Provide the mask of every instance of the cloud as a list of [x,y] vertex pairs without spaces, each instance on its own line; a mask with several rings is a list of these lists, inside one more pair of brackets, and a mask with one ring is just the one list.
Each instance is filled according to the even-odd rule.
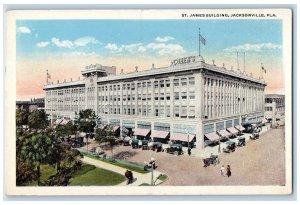
[[116,44],[112,43],[108,43],[105,47],[107,49],[114,51],[118,50],[118,46]]
[[41,47],[45,47],[49,45],[49,42],[47,41],[45,42],[39,42],[35,45],[37,45],[37,47],[43,48]]
[[163,37],[159,37],[159,35],[155,40],[159,42],[166,42],[172,40],[174,40],[176,38],[168,36]]
[[147,48],[146,50],[146,47],[142,46],[139,46],[138,49],[138,51],[142,53],[146,52]]
[[79,38],[74,41],[74,45],[79,46],[86,46],[88,44],[99,44],[100,42],[96,39],[93,37],[81,37],[83,38]]
[[18,32],[21,33],[31,33],[31,30],[27,27],[18,27]]
[[160,55],[162,56],[163,55],[175,54],[177,55],[184,54],[186,52],[182,46],[178,44],[174,44],[156,43],[151,43],[146,46],[146,47],[155,51]]
[[121,50],[125,49],[123,50],[127,51],[131,53],[134,53],[138,51],[138,48],[143,44],[139,43],[135,43],[137,44],[131,44],[123,45],[121,46]]
[[53,37],[51,40],[53,44],[54,44],[58,47],[65,47],[70,48],[74,46],[74,45],[71,41],[67,40],[61,40],[57,38]]
[[235,46],[233,46],[229,48],[224,49],[224,51],[229,52],[246,51],[260,52],[266,50],[277,50],[282,48],[282,46],[281,45],[277,45],[272,43],[262,43],[260,44],[246,44]]

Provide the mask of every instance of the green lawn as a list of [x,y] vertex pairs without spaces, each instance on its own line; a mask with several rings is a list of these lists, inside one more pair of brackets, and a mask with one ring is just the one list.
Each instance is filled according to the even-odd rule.
[[[92,165],[87,164],[83,164],[80,170],[77,170],[73,172],[72,177],[69,182],[69,186],[105,186],[116,185],[121,183],[125,181],[125,177],[122,175],[104,169],[98,168]],[[40,181],[43,183],[44,182],[50,177],[56,174],[56,168],[48,165],[41,165],[41,177]],[[25,186],[37,186],[37,181],[34,181],[30,183]]]
[[94,165],[89,165],[85,164],[84,166],[83,164],[83,169],[76,172],[74,174],[75,177],[72,177],[69,182],[70,187],[71,186],[103,186],[116,185],[121,183],[125,181],[125,177],[123,175],[116,173],[103,169],[92,166]]
[[144,174],[149,172],[150,171],[145,171],[143,165],[140,165],[131,163],[118,160],[115,160],[113,161],[109,159],[105,159],[105,160],[101,158],[95,156],[95,155],[84,153],[86,152],[82,152],[80,153],[87,157],[88,157],[104,162],[117,166],[133,171]]

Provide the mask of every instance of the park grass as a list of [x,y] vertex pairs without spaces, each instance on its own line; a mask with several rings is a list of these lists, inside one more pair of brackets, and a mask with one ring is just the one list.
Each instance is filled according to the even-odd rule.
[[[70,180],[68,186],[110,186],[119,184],[125,181],[125,177],[123,175],[110,171],[104,169],[98,168],[93,165],[83,163],[80,169],[73,172]],[[42,184],[46,181],[52,176],[56,175],[56,168],[52,166],[46,165],[41,165],[41,175],[40,180]],[[36,180],[24,185],[27,186],[38,186]]]
[[[52,166],[46,165],[41,165],[40,168],[41,175],[40,178],[40,182],[43,184],[48,179],[52,176],[56,175],[56,168]],[[33,181],[27,184],[24,185],[26,186],[37,186],[38,184],[36,179],[35,181]]]
[[98,168],[92,165],[84,164],[82,170],[75,171],[74,175],[75,176],[70,179],[69,184],[71,186],[105,186],[116,185],[121,183],[125,181],[125,177],[123,175],[109,171],[104,169]]
[[130,163],[119,161],[118,160],[104,159],[95,156],[95,155],[84,153],[86,152],[80,152],[85,156],[91,158],[107,163],[117,166],[133,171],[144,174],[149,173],[149,171],[145,171],[143,166],[141,165],[130,164]]

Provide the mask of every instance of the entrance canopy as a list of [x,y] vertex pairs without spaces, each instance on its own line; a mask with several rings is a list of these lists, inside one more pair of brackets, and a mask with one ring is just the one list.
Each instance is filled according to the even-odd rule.
[[60,123],[60,125],[66,125],[71,121],[69,120],[63,119]]
[[120,130],[120,126],[114,126],[113,129],[114,132],[118,131],[119,128]]
[[240,131],[244,131],[245,129],[243,126],[239,125],[238,125],[234,127]]
[[177,133],[176,133],[174,133],[170,136],[170,140],[181,141],[187,142],[191,142],[195,136],[194,134]]
[[58,125],[64,120],[60,119],[56,119],[56,121],[52,124],[57,125]]
[[152,137],[164,139],[168,136],[170,132],[166,131],[163,131],[153,130],[151,136],[152,134]]
[[227,138],[232,134],[230,133],[225,129],[222,130],[218,131],[218,133],[222,136],[220,137]]
[[236,128],[232,127],[226,129],[232,134],[235,135],[239,132]]
[[206,137],[211,141],[215,141],[220,139],[220,137],[215,133],[217,132],[213,132],[211,133],[205,134],[205,138]]
[[136,128],[134,134],[134,135],[139,136],[145,136],[145,137],[150,133],[150,129],[146,129]]

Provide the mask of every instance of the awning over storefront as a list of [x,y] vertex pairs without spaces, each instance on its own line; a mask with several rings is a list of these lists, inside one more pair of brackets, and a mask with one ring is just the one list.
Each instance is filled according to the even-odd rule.
[[62,121],[62,119],[56,119],[56,121],[52,124],[56,125],[59,125]]
[[114,126],[113,129],[114,133],[115,132],[121,127],[119,126]]
[[217,134],[216,132],[212,132],[212,133],[205,134],[205,138],[206,136],[209,140],[214,141],[221,139],[220,138]]
[[227,128],[227,129],[230,133],[234,135],[238,133],[240,131],[233,127],[229,127],[231,128]]
[[150,130],[151,129],[146,129],[136,128],[134,134],[137,136],[147,136],[149,134]]
[[244,131],[245,129],[243,126],[239,125],[238,125],[234,127],[240,131]]
[[218,133],[222,136],[220,137],[226,138],[230,136],[232,134],[230,133],[225,129],[222,130],[218,131]]
[[71,121],[69,120],[63,119],[60,123],[60,125],[66,125]]
[[187,142],[189,142],[187,141],[191,142],[195,136],[194,134],[177,133],[176,133],[174,133],[170,136],[170,140],[182,141]]
[[163,131],[153,130],[151,134],[152,136],[152,137],[165,139],[169,134],[171,132],[165,131]]

